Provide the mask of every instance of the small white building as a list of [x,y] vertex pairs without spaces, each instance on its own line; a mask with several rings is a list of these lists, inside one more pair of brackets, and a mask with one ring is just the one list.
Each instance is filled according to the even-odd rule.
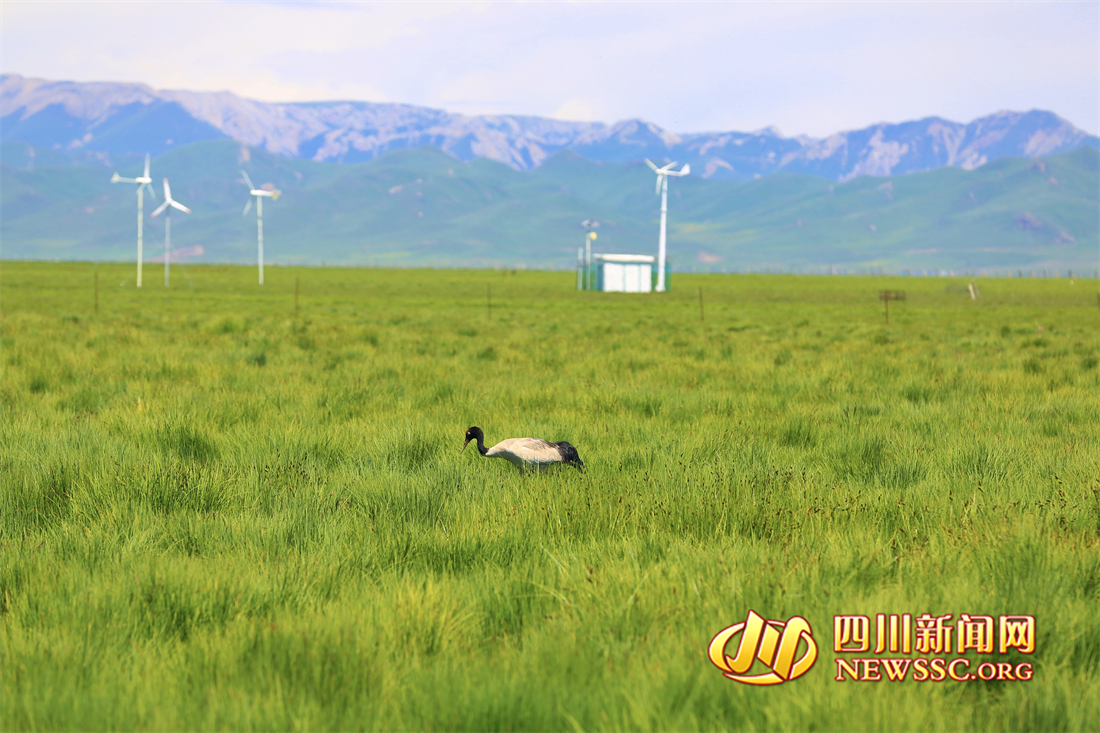
[[652,293],[656,266],[654,256],[625,254],[593,254],[593,266],[595,270],[596,290],[606,292]]

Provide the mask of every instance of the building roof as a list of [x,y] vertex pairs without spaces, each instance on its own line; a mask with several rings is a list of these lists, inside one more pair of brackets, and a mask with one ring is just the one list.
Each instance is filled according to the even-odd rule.
[[594,254],[592,258],[614,263],[654,263],[656,259],[653,255],[620,254]]

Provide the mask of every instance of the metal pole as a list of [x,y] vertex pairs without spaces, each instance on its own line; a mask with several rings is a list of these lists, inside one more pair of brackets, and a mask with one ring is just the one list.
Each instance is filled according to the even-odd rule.
[[164,280],[165,287],[169,287],[169,273],[170,251],[170,230],[171,214],[168,212],[166,219],[165,261]]
[[658,262],[658,269],[657,292],[665,292],[666,234],[667,202],[667,176],[661,176],[662,182],[662,189],[661,212],[659,241]]
[[257,196],[257,215],[258,237],[258,254],[259,276],[259,284],[264,285],[264,263],[263,240],[262,213],[262,196]]
[[142,288],[143,247],[143,193],[144,183],[138,190],[138,222],[137,245],[137,287]]
[[585,246],[585,289],[590,290],[594,289],[591,249],[591,242],[590,231],[586,231]]

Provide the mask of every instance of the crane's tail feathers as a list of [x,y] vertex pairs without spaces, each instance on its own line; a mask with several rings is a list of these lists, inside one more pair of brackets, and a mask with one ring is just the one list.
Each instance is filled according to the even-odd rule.
[[583,472],[585,471],[585,465],[581,459],[575,447],[566,441],[556,443],[562,454],[564,464],[574,467]]

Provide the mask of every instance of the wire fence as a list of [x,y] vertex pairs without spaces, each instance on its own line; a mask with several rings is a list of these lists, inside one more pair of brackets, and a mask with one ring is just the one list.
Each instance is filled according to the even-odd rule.
[[[1100,267],[1059,267],[1029,268],[1013,267],[952,269],[948,268],[907,268],[816,265],[792,267],[745,265],[729,267],[681,267],[671,266],[669,271],[675,274],[787,275],[828,276],[962,277],[1017,278],[1059,278],[1066,279],[1085,278],[1100,279]],[[468,261],[429,263],[375,262],[331,262],[267,261],[265,267],[327,267],[350,268],[491,270],[508,272],[531,271],[547,271],[574,272],[577,266],[574,262],[546,264],[509,263],[504,261],[472,260]],[[110,259],[84,260],[53,258],[4,257],[1,261],[75,262],[79,261],[120,263],[130,261],[126,259]],[[195,266],[235,265],[248,266],[256,263],[245,261],[202,260],[196,259],[177,264]]]

